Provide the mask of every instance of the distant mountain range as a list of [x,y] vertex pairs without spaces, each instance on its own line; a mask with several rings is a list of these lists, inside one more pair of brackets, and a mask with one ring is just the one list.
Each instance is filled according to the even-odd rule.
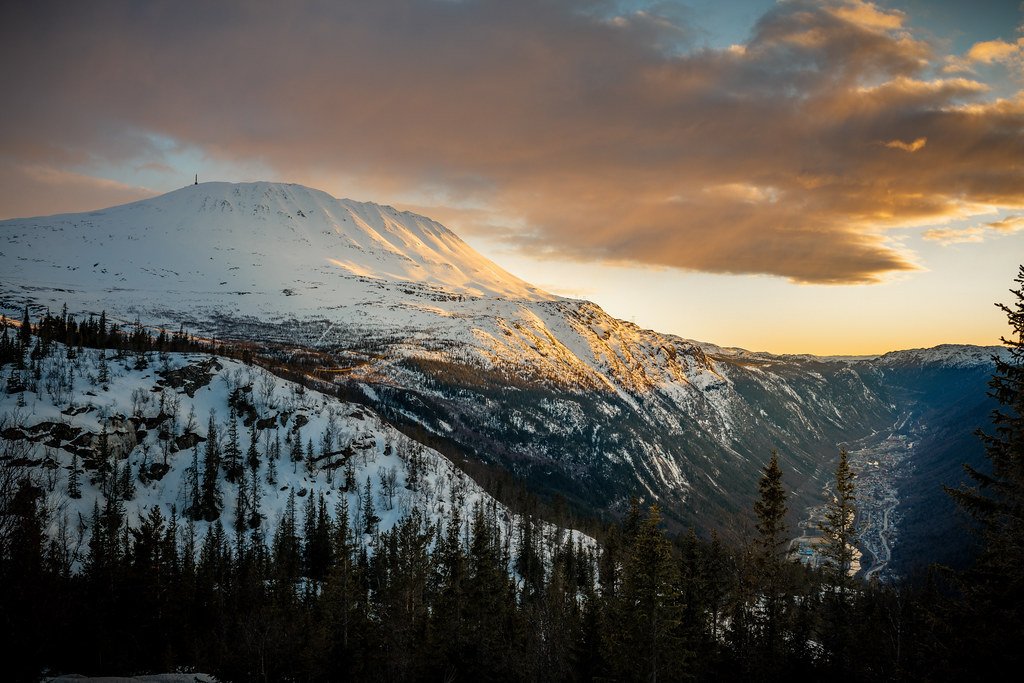
[[886,475],[898,502],[871,501],[872,491],[864,490],[864,507],[888,506],[893,522],[891,571],[906,572],[931,559],[957,562],[966,551],[940,485],[957,483],[962,461],[981,463],[981,449],[971,432],[985,425],[990,404],[984,393],[996,347],[944,346],[867,358],[833,358],[756,353],[660,334],[611,317],[594,303],[554,296],[517,278],[476,252],[451,231],[429,218],[383,206],[339,199],[303,186],[263,183],[203,183],[143,201],[98,211],[0,222],[0,306],[15,318],[26,304],[36,313],[48,307],[154,326],[185,327],[200,335],[246,342],[274,355],[314,352],[321,363],[332,365],[334,382],[410,435],[455,458],[507,469],[544,495],[558,495],[589,512],[621,512],[632,495],[661,503],[670,524],[739,535],[748,524],[760,469],[776,447],[791,491],[793,522],[822,498],[840,445],[868,453],[883,439],[902,437],[908,450]]

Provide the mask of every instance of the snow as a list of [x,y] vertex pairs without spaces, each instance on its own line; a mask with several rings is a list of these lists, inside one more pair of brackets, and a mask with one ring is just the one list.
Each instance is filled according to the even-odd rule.
[[[295,492],[300,513],[305,496],[323,494],[330,511],[341,498],[347,499],[354,526],[362,506],[361,494],[368,477],[381,532],[391,528],[415,505],[431,523],[444,523],[455,504],[463,506],[462,519],[468,524],[474,505],[495,510],[504,535],[509,539],[519,518],[496,501],[444,456],[404,436],[365,406],[345,402],[279,378],[259,367],[203,354],[168,354],[164,363],[151,353],[147,370],[134,369],[135,356],[108,360],[110,380],[105,388],[96,383],[101,351],[86,349],[74,360],[66,360],[64,346],[57,344],[54,353],[44,361],[43,378],[56,366],[66,373],[69,367],[74,377],[73,392],[59,400],[40,386],[39,393],[25,391],[25,407],[18,407],[18,394],[0,394],[0,431],[15,425],[29,427],[51,421],[98,435],[105,419],[109,425],[125,422],[134,414],[148,419],[158,415],[160,405],[177,420],[172,428],[180,436],[193,414],[195,432],[206,438],[209,415],[215,415],[220,443],[225,444],[228,428],[228,397],[241,387],[261,419],[288,414],[288,423],[259,431],[262,533],[268,542],[284,513],[291,493]],[[76,500],[66,497],[72,454],[65,443],[59,448],[17,439],[5,444],[33,463],[28,467],[47,492],[50,505],[58,509],[48,532],[55,537],[66,520],[72,535],[90,520],[95,500],[104,503],[98,483],[91,483],[88,469],[81,475],[82,497]],[[168,517],[173,504],[181,517],[189,502],[189,475],[194,449],[188,448],[169,454],[169,470],[161,479],[144,484],[135,477],[136,496],[125,504],[127,521],[133,526],[155,505]],[[291,461],[286,436],[301,415],[306,421],[300,432],[303,447],[311,438],[318,456],[325,431],[333,434],[329,450],[339,454],[317,462],[316,473],[309,473],[304,463]],[[173,389],[157,373],[213,362],[210,382],[189,396],[184,387]],[[161,462],[161,443],[156,429],[149,429],[118,465],[130,464],[136,476],[142,462]],[[237,486],[220,478],[223,509],[219,518],[227,531],[233,528]],[[268,445],[276,437],[282,441],[275,486],[268,483]],[[396,472],[396,493],[389,504],[380,476],[392,469]],[[345,457],[355,463],[355,490],[343,491]],[[419,485],[409,483],[410,463],[415,455],[424,468]],[[249,429],[237,422],[242,460],[249,445]],[[89,532],[83,530],[75,567],[83,560]],[[575,531],[564,532],[593,548],[594,541]],[[209,523],[197,522],[200,538]],[[198,444],[200,468],[205,444]],[[57,466],[46,468],[48,459]],[[111,436],[112,450],[118,441]]]

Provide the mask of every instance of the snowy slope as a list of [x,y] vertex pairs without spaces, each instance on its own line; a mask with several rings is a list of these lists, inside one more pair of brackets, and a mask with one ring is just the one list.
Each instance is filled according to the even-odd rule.
[[[86,349],[75,359],[66,359],[63,345],[44,361],[38,386],[21,394],[0,393],[0,458],[20,464],[47,493],[50,506],[56,510],[49,533],[56,536],[65,524],[72,534],[81,533],[80,550],[84,554],[94,502],[104,505],[96,468],[91,467],[105,425],[110,450],[121,468],[129,467],[136,494],[126,504],[126,518],[132,527],[155,505],[168,517],[173,504],[180,517],[190,504],[191,469],[196,458],[201,469],[209,418],[214,417],[222,450],[228,441],[230,397],[240,409],[236,422],[243,461],[250,442],[250,427],[255,424],[259,465],[261,530],[268,543],[293,494],[300,512],[307,497],[323,495],[330,511],[343,498],[348,500],[354,529],[361,529],[364,488],[368,480],[380,531],[389,529],[415,506],[434,524],[448,520],[454,507],[460,507],[465,523],[476,504],[495,511],[504,537],[510,539],[518,519],[442,455],[404,436],[364,406],[347,403],[278,378],[259,367],[203,354],[167,354],[165,361],[149,353],[150,367],[136,370],[135,355],[109,360],[110,380],[105,386],[98,381],[101,351]],[[228,532],[234,527],[237,486],[220,477],[223,508],[219,520]],[[292,440],[314,444],[316,463],[313,472],[289,455]],[[68,481],[73,462],[78,462],[82,497],[68,498]],[[356,487],[345,489],[345,468],[351,462]],[[591,548],[594,542],[578,532],[565,532]],[[10,365],[0,370],[0,386],[15,369]],[[71,389],[58,389],[58,378],[70,378]],[[394,487],[383,484],[389,473],[394,473]],[[273,456],[275,441],[281,444],[277,458]],[[202,534],[209,523],[198,522]]]
[[11,314],[25,302],[56,309],[65,304],[75,313],[107,311],[111,318],[175,327],[183,322],[199,333],[224,337],[253,338],[329,348],[384,342],[399,355],[429,353],[460,361],[469,358],[488,367],[510,366],[542,379],[589,387],[644,389],[656,383],[685,381],[688,375],[709,370],[699,354],[679,353],[659,335],[611,318],[593,303],[558,298],[525,283],[474,251],[453,233],[431,219],[387,207],[335,199],[322,192],[296,185],[204,183],[143,201],[94,212],[0,222],[0,297]]
[[172,296],[236,302],[239,312],[254,312],[328,306],[353,297],[367,296],[374,286],[365,280],[401,282],[455,294],[543,300],[551,298],[479,255],[447,228],[427,218],[376,204],[334,199],[325,193],[298,185],[259,182],[246,184],[208,183],[188,187],[153,198],[94,212],[5,221],[0,226],[4,239],[4,281],[27,287],[63,287],[73,293],[110,290],[132,292],[141,305]]
[[903,350],[890,352],[878,357],[873,363],[879,367],[894,368],[922,367],[963,369],[993,366],[993,356],[1009,362],[1010,354],[1006,347],[994,346],[983,347],[966,345],[943,344],[932,348]]

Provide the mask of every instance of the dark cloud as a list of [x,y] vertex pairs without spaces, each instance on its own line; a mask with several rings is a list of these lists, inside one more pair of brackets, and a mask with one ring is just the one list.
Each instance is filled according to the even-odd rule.
[[887,229],[969,215],[979,206],[1024,206],[1024,100],[983,103],[984,87],[966,78],[934,79],[929,63],[942,63],[928,44],[913,37],[903,15],[860,2],[782,2],[761,19],[744,45],[722,50],[689,48],[694,29],[666,2],[616,17],[612,3],[591,1],[413,0],[198,3],[170,2],[25,3],[10,10],[0,43],[0,85],[9,104],[0,111],[0,162],[8,168],[103,163],[162,163],[152,134],[197,147],[216,158],[257,161],[287,178],[358,177],[362,186],[397,192],[427,188],[526,222],[526,236],[515,237],[524,249],[579,258],[638,262],[717,272],[773,274],[804,282],[872,282],[889,272],[915,268],[912,258],[886,240]]

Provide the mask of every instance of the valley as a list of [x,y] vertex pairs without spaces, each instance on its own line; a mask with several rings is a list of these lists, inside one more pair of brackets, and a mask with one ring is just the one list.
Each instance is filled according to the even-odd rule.
[[[883,581],[891,581],[900,577],[888,567],[900,541],[900,489],[910,476],[915,453],[915,425],[911,413],[905,413],[891,427],[846,445],[850,467],[855,474],[858,540],[855,565],[851,570],[852,575],[859,573],[865,579],[877,578]],[[801,534],[790,543],[791,553],[801,561],[812,566],[820,566],[821,560],[815,549],[822,537],[817,525],[823,519],[824,502],[806,507],[797,527]],[[815,480],[822,481],[821,501],[831,500],[833,493],[832,474],[824,463],[815,473]]]

